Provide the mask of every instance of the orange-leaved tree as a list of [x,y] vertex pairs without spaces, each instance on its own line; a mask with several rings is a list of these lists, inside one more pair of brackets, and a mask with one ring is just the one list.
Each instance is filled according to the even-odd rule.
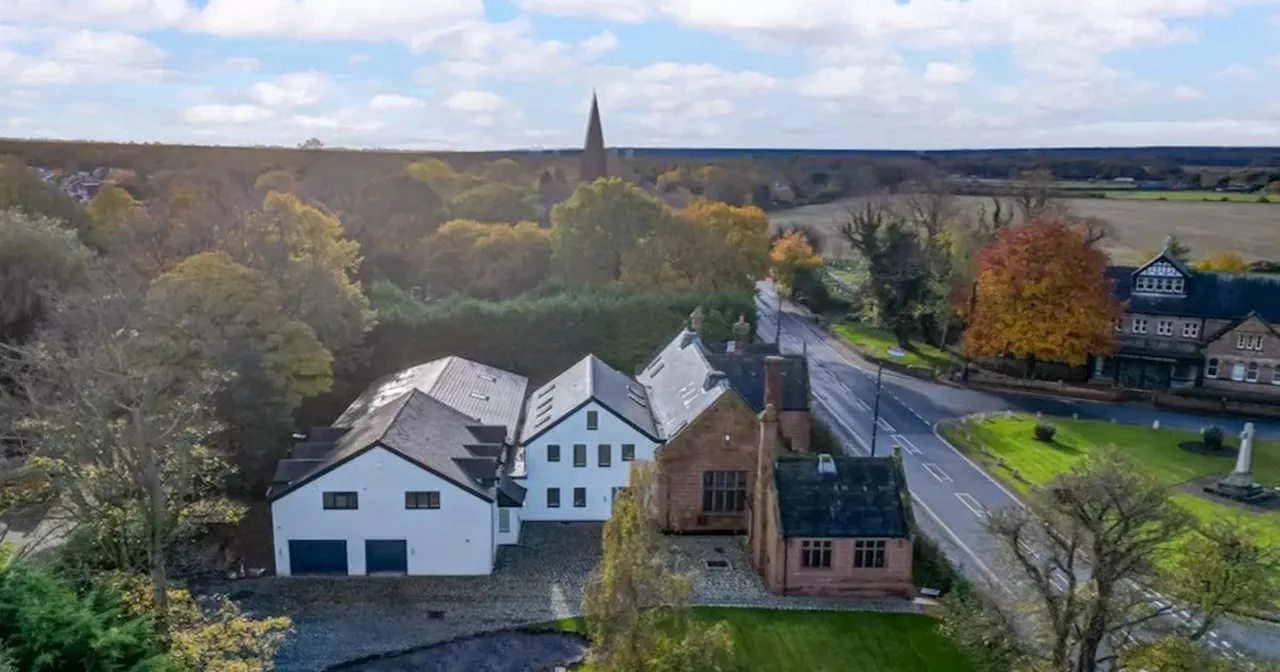
[[1118,311],[1111,282],[1104,276],[1108,261],[1105,253],[1091,244],[1083,227],[1069,217],[1039,219],[1022,225],[1005,228],[993,244],[981,252],[978,259],[977,301],[971,323],[965,335],[964,349],[971,358],[1010,354],[1027,360],[1027,377],[1033,375],[1036,361],[1052,361],[1076,365],[1084,364],[1089,356],[1109,353],[1113,346],[1113,323]]
[[1228,272],[1244,272],[1249,270],[1249,264],[1239,253],[1232,251],[1218,251],[1208,257],[1194,262],[1193,266],[1196,270],[1205,271]]
[[770,264],[772,277],[784,293],[789,293],[794,285],[795,277],[798,271],[820,267],[822,258],[816,254],[812,246],[803,233],[797,229],[788,232],[774,241],[770,254]]

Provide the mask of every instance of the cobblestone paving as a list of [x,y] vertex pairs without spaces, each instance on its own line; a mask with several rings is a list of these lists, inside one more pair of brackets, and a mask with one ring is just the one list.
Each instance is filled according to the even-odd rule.
[[[521,530],[521,546],[501,548],[494,574],[480,577],[396,577],[266,578],[239,582],[223,588],[253,613],[287,615],[294,620],[294,630],[276,658],[279,672],[310,672],[366,656],[420,647],[482,632],[500,630],[579,614],[583,584],[600,558],[600,524],[526,523]],[[913,603],[897,600],[827,600],[770,596],[747,564],[744,537],[725,536],[667,537],[682,569],[696,571],[695,598],[696,604],[780,608],[813,608],[891,611],[916,611]],[[708,569],[704,560],[728,560],[727,569]]]

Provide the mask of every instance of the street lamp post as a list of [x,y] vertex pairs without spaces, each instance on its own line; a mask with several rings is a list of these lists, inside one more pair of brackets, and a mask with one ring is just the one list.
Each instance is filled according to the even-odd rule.
[[[875,458],[877,440],[879,425],[879,417],[880,399],[882,388],[883,360],[877,360],[876,392],[874,401],[873,422],[870,446],[870,456]],[[891,347],[887,349],[887,354],[891,357],[900,358],[906,354],[899,348]]]

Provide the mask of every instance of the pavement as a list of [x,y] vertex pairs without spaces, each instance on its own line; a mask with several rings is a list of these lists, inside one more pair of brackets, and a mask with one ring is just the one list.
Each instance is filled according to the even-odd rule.
[[[1132,404],[1105,403],[1018,393],[995,393],[917,379],[887,371],[882,372],[878,423],[874,423],[877,373],[875,365],[858,358],[813,321],[785,304],[781,314],[771,283],[765,281],[758,290],[758,332],[763,340],[772,341],[781,320],[781,351],[808,353],[814,410],[855,453],[885,455],[896,445],[902,448],[903,463],[919,520],[928,528],[941,530],[950,556],[967,576],[998,586],[1006,585],[1008,573],[997,561],[1004,551],[982,525],[985,512],[1021,504],[1012,492],[936,434],[937,422],[973,413],[1010,411],[1104,420],[1146,425],[1158,419],[1162,426],[1195,429],[1214,423],[1229,432],[1240,432],[1246,419],[1241,417],[1200,415],[1163,411]],[[1280,629],[1264,624],[1227,622],[1206,639],[1209,645],[1225,653],[1241,647],[1269,657],[1280,657]],[[1280,422],[1254,421],[1259,437],[1280,437]]]

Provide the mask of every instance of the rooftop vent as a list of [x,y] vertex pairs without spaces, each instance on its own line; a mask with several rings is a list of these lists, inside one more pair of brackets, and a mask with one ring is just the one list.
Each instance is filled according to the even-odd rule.
[[709,569],[717,569],[726,570],[730,568],[730,563],[726,560],[704,560],[704,565]]
[[497,377],[489,374],[482,373],[478,375],[482,379],[489,382],[497,382]]
[[726,379],[726,374],[722,371],[714,370],[709,372],[708,372],[705,378],[703,388],[708,391]]
[[539,397],[545,397],[551,393],[555,388],[555,384],[553,383],[542,389],[539,393]]
[[665,366],[664,363],[659,362],[657,366],[650,369],[650,375],[655,375],[662,371]]
[[490,396],[475,392],[470,392],[471,399],[472,398],[483,401],[488,401]]
[[818,472],[821,474],[836,474],[837,471],[835,462],[830,454],[818,454]]

